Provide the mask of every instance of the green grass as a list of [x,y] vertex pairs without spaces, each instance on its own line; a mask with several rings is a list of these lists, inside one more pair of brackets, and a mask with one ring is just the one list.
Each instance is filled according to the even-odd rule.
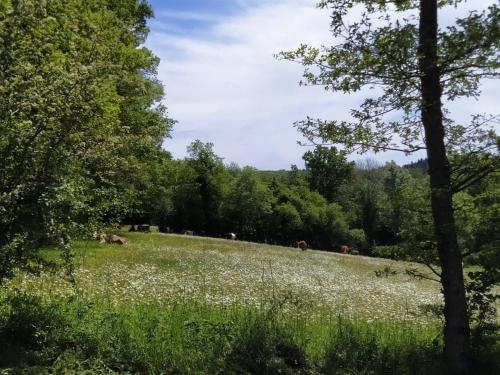
[[[251,243],[174,235],[130,233],[128,245],[122,246],[83,241],[75,243],[76,281],[73,285],[57,275],[42,274],[38,277],[21,274],[9,282],[0,292],[0,347],[6,348],[0,368],[29,372],[89,373],[250,374],[318,374],[421,374],[440,373],[441,323],[421,312],[420,305],[440,302],[439,286],[427,281],[417,281],[403,273],[408,264],[383,260]],[[375,271],[388,266],[398,272],[394,277],[376,277]],[[56,259],[57,252],[47,250],[46,256]]]
[[[237,304],[259,307],[272,297],[289,296],[299,300],[307,315],[324,314],[326,310],[351,318],[364,318],[369,320],[416,321],[427,322],[429,318],[421,314],[421,306],[442,302],[438,284],[430,281],[415,279],[405,274],[406,263],[310,250],[303,252],[299,249],[243,242],[174,235],[127,233],[130,241],[126,246],[100,244],[96,242],[75,242],[76,291],[91,299],[109,300],[113,305],[154,303],[167,304],[174,301],[191,299],[213,305],[230,305]],[[57,277],[48,275],[37,277],[23,275],[12,281],[17,287],[46,298],[57,295],[71,295],[75,293],[75,287]],[[377,278],[375,271],[388,266],[398,273],[394,276]]]
[[48,303],[41,302],[39,298],[18,294],[9,298],[9,311],[4,314],[0,326],[0,342],[4,355],[0,360],[0,368],[37,373],[51,372],[62,373],[126,373],[213,374],[217,373],[240,374],[287,374],[344,373],[379,373],[412,374],[439,373],[440,365],[439,355],[440,347],[438,327],[425,326],[422,330],[411,324],[370,323],[346,320],[339,316],[323,321],[319,319],[311,320],[293,310],[285,311],[280,303],[263,311],[241,306],[222,307],[188,302],[165,306],[155,305],[111,306],[101,302],[82,299],[55,299]]

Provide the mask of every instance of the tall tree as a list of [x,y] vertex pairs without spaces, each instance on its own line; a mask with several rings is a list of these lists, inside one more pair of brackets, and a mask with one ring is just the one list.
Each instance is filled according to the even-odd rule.
[[[452,121],[444,107],[443,102],[461,97],[478,97],[481,79],[499,77],[500,13],[498,6],[494,3],[482,12],[474,11],[444,29],[438,29],[438,8],[460,4],[463,0],[322,0],[318,6],[331,9],[331,29],[337,44],[331,47],[316,48],[302,45],[295,51],[281,53],[282,58],[301,62],[307,66],[304,76],[306,84],[323,85],[333,91],[349,93],[356,92],[365,87],[381,89],[379,96],[366,98],[358,108],[351,111],[352,121],[327,121],[308,119],[296,125],[309,140],[342,144],[350,150],[358,152],[392,150],[408,153],[425,149],[428,157],[434,230],[441,269],[441,280],[445,303],[444,353],[449,374],[468,374],[470,332],[460,250],[458,246],[451,195],[498,168],[497,136],[486,124],[495,117],[474,116],[470,124],[458,124]],[[492,154],[483,168],[471,174],[466,162],[451,166],[449,156],[456,149],[471,157],[479,152]]]
[[0,0],[0,279],[11,274],[14,268],[32,264],[40,247],[48,242],[68,249],[70,234],[81,233],[88,223],[115,216],[127,208],[129,198],[135,198],[136,172],[143,168],[143,163],[157,153],[172,124],[160,102],[164,90],[156,78],[157,57],[142,46],[148,31],[146,22],[153,12],[145,2],[137,0],[72,0],[62,1]]
[[245,167],[234,180],[231,185],[223,206],[223,216],[225,220],[227,231],[231,230],[236,232],[239,238],[249,240],[261,240],[265,239],[273,202],[273,198],[270,189],[260,179],[255,170],[249,167]]
[[397,240],[402,227],[403,222],[406,218],[412,193],[416,190],[420,182],[419,179],[413,177],[408,169],[398,166],[394,161],[386,165],[384,169],[383,185],[384,197],[382,215],[382,224],[385,235],[385,240],[390,244],[394,244]]
[[333,202],[337,197],[339,187],[348,180],[352,173],[354,166],[354,162],[347,162],[346,153],[342,151],[338,151],[335,147],[331,147],[317,146],[314,150],[306,152],[303,156],[307,173],[307,176],[311,190],[317,191],[326,198],[329,202]]
[[188,212],[184,211],[184,217],[191,217],[189,221],[192,229],[205,232],[206,234],[215,235],[220,234],[220,211],[222,200],[224,193],[225,182],[227,175],[222,159],[215,154],[212,143],[204,143],[199,140],[191,142],[187,149],[189,156],[186,160],[192,179],[188,182],[191,186],[186,186],[187,190],[177,190],[183,196],[188,190],[193,197],[186,202],[187,197],[181,198],[181,204],[196,205],[197,211]]

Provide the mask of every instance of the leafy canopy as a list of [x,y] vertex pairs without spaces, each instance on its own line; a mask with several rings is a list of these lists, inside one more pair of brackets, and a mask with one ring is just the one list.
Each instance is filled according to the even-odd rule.
[[[354,93],[361,90],[372,89],[359,107],[350,111],[351,121],[308,119],[296,123],[297,128],[312,142],[342,144],[350,151],[359,152],[393,150],[409,153],[425,148],[423,129],[420,118],[421,104],[418,58],[418,22],[417,11],[419,2],[415,0],[322,0],[318,6],[331,11],[331,31],[335,42],[333,46],[316,47],[303,44],[294,51],[280,53],[279,58],[302,63],[305,67],[302,85],[320,85],[333,92]],[[499,78],[500,14],[498,5],[493,2],[485,11],[471,11],[466,17],[456,20],[455,24],[439,30],[438,41],[438,69],[444,97],[449,102],[461,97],[479,97],[481,80]],[[455,122],[445,110],[446,141],[449,152],[472,153],[495,153],[498,145],[498,138],[490,125],[500,118],[496,115],[475,114],[469,123]],[[439,0],[439,7],[460,4],[461,0]],[[499,161],[495,158],[488,158],[485,168],[490,172]],[[462,178],[455,185],[461,186]]]

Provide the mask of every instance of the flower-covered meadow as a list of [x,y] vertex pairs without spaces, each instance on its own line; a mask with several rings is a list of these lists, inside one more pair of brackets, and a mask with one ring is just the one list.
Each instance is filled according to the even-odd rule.
[[[408,263],[312,250],[302,251],[298,249],[245,242],[153,233],[149,234],[129,234],[130,242],[124,246],[101,244],[96,241],[79,242],[75,244],[75,285],[57,275],[43,274],[39,276],[20,274],[5,286],[49,299],[53,297],[75,295],[106,302],[113,305],[154,304],[172,304],[190,300],[205,304],[222,306],[231,305],[247,305],[262,307],[274,300],[293,305],[309,315],[332,313],[355,319],[401,321],[426,321],[430,317],[423,315],[421,307],[440,303],[442,298],[437,283],[427,280],[418,280],[405,273],[406,268],[415,266]],[[382,278],[374,272],[388,266],[396,274]],[[49,251],[47,255],[54,257],[54,253]]]

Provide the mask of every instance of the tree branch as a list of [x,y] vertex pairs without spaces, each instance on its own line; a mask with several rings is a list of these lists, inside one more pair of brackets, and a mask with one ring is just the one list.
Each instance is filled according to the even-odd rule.
[[[383,150],[384,151],[393,151],[402,152],[408,154],[421,150],[425,150],[427,148],[423,146],[417,146],[413,148],[407,149],[402,149],[393,147],[383,146],[379,146],[372,144],[360,142],[354,142],[349,144],[351,144],[355,146],[359,146],[367,148],[371,148],[377,151]],[[337,142],[325,143],[318,143],[311,141],[311,144],[307,144],[298,142],[300,146],[308,147],[315,146],[334,146]],[[341,141],[337,143],[342,143]]]
[[491,173],[500,172],[500,169],[496,169],[495,167],[489,166],[484,168],[481,172],[477,173],[477,172],[465,178],[460,182],[452,185],[452,193],[457,193],[466,189],[475,183],[481,180],[486,177]]
[[441,280],[430,276],[423,273],[417,269],[415,268],[408,268],[410,269],[406,269],[406,274],[416,278],[419,279],[423,279],[432,281],[436,282],[441,283]]

